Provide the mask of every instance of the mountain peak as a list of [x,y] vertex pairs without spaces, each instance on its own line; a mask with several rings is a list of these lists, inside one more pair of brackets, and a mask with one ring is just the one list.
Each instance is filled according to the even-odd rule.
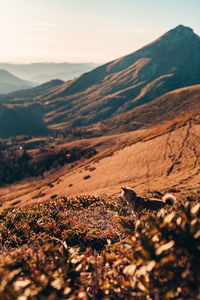
[[178,26],[170,30],[164,34],[161,38],[164,38],[168,40],[168,39],[172,40],[177,41],[184,38],[184,39],[197,37],[199,36],[195,34],[192,28],[181,25],[178,25]]
[[169,31],[169,32],[173,33],[171,32],[178,32],[181,33],[179,32],[184,33],[193,33],[193,29],[189,27],[183,25],[179,25],[177,26]]

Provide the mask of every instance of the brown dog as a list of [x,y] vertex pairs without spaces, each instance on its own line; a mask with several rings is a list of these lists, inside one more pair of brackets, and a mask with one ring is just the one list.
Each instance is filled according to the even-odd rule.
[[135,213],[137,217],[139,215],[143,209],[154,210],[158,210],[165,207],[167,204],[171,206],[175,204],[176,200],[175,196],[174,196],[171,194],[166,194],[161,198],[163,199],[150,198],[152,199],[145,199],[140,197],[136,195],[135,191],[131,188],[127,187],[122,187],[123,192],[122,193],[119,197],[123,200],[125,200],[130,207],[131,211]]

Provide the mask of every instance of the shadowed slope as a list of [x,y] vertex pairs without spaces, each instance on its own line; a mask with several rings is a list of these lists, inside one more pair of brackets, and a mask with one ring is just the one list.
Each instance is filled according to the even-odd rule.
[[29,88],[25,90],[21,90],[10,93],[7,95],[0,95],[0,102],[5,104],[11,102],[11,103],[15,103],[16,101],[23,102],[35,102],[37,101],[37,97],[39,97],[39,98],[45,95],[48,95],[55,92],[56,88],[57,88],[64,83],[63,81],[59,80],[53,80],[43,84],[36,86],[38,87]]
[[43,120],[43,112],[42,107],[38,104],[33,104],[28,107],[21,107],[9,108],[5,106],[0,104],[0,137],[3,138],[19,135],[43,135],[48,133],[48,131],[45,124]]
[[157,98],[151,102],[135,108],[125,113],[121,114],[106,121],[103,124],[104,131],[109,131],[110,133],[114,133],[135,130],[139,128],[147,128],[166,121],[171,120],[181,115],[187,114],[191,112],[200,111],[200,85],[194,85],[196,86],[187,87],[178,89],[165,94]]

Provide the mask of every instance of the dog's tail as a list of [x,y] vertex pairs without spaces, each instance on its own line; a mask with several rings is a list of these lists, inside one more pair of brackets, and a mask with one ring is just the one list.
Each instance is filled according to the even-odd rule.
[[176,197],[173,195],[169,193],[165,194],[162,198],[162,201],[171,206],[173,206],[176,202]]

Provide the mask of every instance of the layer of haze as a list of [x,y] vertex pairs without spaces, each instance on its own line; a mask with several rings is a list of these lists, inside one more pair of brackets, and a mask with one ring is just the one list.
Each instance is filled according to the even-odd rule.
[[0,0],[1,5],[0,16],[0,43],[1,47],[0,58],[0,62],[24,63],[35,62],[47,62],[51,61],[58,62],[93,62],[102,63],[130,53],[150,42],[170,29],[180,24],[193,28],[196,33],[200,34],[199,14],[200,10],[200,0],[194,0],[99,0],[101,1],[90,0]]

